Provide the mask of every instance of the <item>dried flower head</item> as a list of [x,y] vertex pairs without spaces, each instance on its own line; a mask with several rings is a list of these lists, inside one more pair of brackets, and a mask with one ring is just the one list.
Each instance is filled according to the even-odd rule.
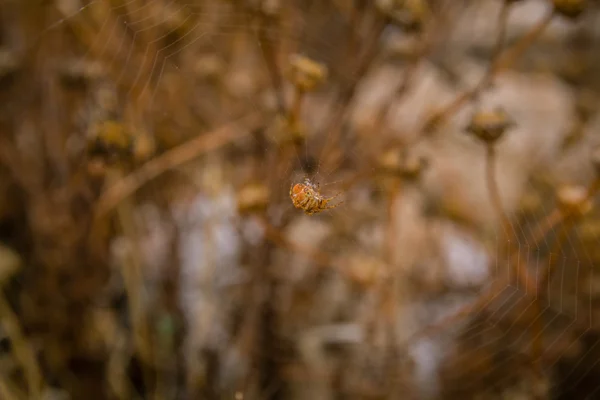
[[556,12],[564,16],[572,19],[576,18],[583,13],[585,9],[587,4],[587,0],[553,0],[553,5]]
[[379,10],[396,24],[405,30],[413,32],[421,30],[430,13],[430,12],[427,2],[423,0],[377,0],[376,5]]
[[499,108],[492,111],[478,111],[474,113],[469,124],[466,128],[467,132],[474,135],[481,140],[489,144],[495,143],[499,139],[500,139],[507,129],[511,128],[515,125],[513,121],[504,110]]
[[588,191],[584,186],[572,185],[566,185],[559,188],[557,195],[559,208],[565,213],[574,216],[581,216],[592,210],[593,204],[591,200],[588,196]]
[[115,161],[121,158],[129,158],[132,154],[134,144],[132,135],[124,126],[121,122],[113,120],[106,120],[93,124],[90,129],[88,144],[88,152],[91,156],[104,158],[108,161]]
[[288,74],[291,82],[299,89],[303,91],[311,91],[319,84],[323,82],[327,79],[328,73],[327,67],[323,64],[317,62],[305,56],[297,54],[295,54],[290,57],[289,63],[290,62]]
[[304,143],[307,134],[305,126],[299,121],[292,121],[287,117],[279,114],[275,119],[273,124],[269,129],[269,136],[273,138],[278,144],[282,145],[288,143],[300,144]]
[[238,192],[237,201],[238,211],[242,214],[264,212],[268,206],[269,203],[270,193],[268,188],[265,184],[256,182],[246,183]]
[[379,169],[384,173],[396,176],[400,176],[408,180],[413,180],[417,179],[428,165],[427,160],[423,156],[399,147],[393,147],[385,151],[378,160]]
[[222,78],[224,73],[226,69],[225,63],[222,58],[215,54],[207,54],[199,57],[196,61],[194,65],[194,73],[199,79],[208,81],[213,82],[217,82]]

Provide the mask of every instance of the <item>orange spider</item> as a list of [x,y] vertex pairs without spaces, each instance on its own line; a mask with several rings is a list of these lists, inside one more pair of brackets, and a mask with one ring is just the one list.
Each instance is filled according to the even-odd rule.
[[339,196],[341,192],[331,197],[326,198],[319,193],[319,186],[314,184],[308,178],[304,178],[304,183],[299,183],[291,186],[290,191],[290,197],[295,207],[303,210],[308,215],[316,214],[324,210],[335,208],[344,202],[340,202],[328,207],[328,203],[333,199]]

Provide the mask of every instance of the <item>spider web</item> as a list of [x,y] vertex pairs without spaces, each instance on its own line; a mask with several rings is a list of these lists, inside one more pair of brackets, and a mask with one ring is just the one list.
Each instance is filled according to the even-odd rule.
[[[473,107],[465,107],[451,122],[447,139],[434,139],[418,148],[432,160],[421,185],[408,184],[393,201],[397,240],[392,246],[394,255],[386,259],[390,220],[386,184],[380,184],[375,164],[380,147],[369,148],[355,138],[371,124],[377,109],[390,100],[392,83],[403,72],[403,65],[380,55],[363,76],[354,76],[345,62],[354,59],[343,53],[348,14],[344,4],[339,16],[322,16],[318,10],[335,10],[335,6],[309,2],[294,15],[285,17],[261,39],[259,19],[236,2],[146,1],[55,1],[48,11],[50,23],[35,35],[32,47],[43,48],[56,34],[79,43],[77,58],[100,61],[132,111],[128,118],[137,128],[151,132],[166,124],[172,131],[182,130],[180,141],[263,108],[275,109],[279,90],[290,103],[292,88],[281,73],[282,86],[274,88],[262,50],[271,43],[284,51],[305,54],[328,66],[329,81],[305,98],[303,112],[308,131],[306,141],[292,151],[268,128],[260,135],[234,143],[236,153],[251,172],[235,176],[223,192],[231,194],[247,179],[267,180],[276,203],[268,212],[276,229],[286,217],[294,221],[283,236],[319,251],[347,267],[342,278],[327,276],[314,291],[314,302],[339,302],[336,310],[299,320],[299,344],[306,368],[319,370],[321,360],[305,348],[312,338],[373,349],[387,348],[377,341],[392,340],[400,349],[393,355],[401,361],[410,356],[417,365],[400,384],[422,395],[451,397],[475,388],[491,397],[505,391],[533,393],[577,393],[594,398],[600,385],[588,382],[598,371],[598,339],[595,326],[594,255],[587,250],[598,238],[581,238],[582,222],[571,229],[560,247],[552,246],[563,231],[553,227],[539,244],[528,239],[545,224],[555,204],[553,191],[532,181],[541,169],[550,168],[568,121],[573,95],[563,84],[526,72],[500,79],[487,100],[504,106],[520,122],[501,145],[498,180],[512,223],[509,241],[497,229],[492,235],[478,227],[496,224],[485,186],[483,147],[459,133]],[[463,43],[470,30],[493,38],[495,8],[487,6],[466,8],[477,23],[468,29],[457,22],[447,49],[442,49],[416,74],[406,99],[394,105],[385,120],[396,136],[411,135],[430,110],[445,103],[482,72],[481,65],[465,55],[458,63],[459,82],[448,82],[446,64],[434,58],[453,60],[452,45],[460,52],[481,44]],[[477,315],[470,315],[402,350],[402,340],[476,299],[510,267],[501,254],[506,245],[513,246],[533,275],[554,256],[557,266],[542,311],[535,314],[534,296],[518,284],[506,283]],[[344,204],[314,217],[299,216],[286,199],[289,185],[307,174],[315,177],[326,197],[344,189]],[[586,185],[591,175],[584,142],[562,156],[567,160],[552,169],[552,185],[561,180]],[[273,263],[293,277],[281,287],[301,286],[315,268],[310,258],[287,249],[276,249]],[[361,79],[344,121],[353,134],[323,131],[339,99],[335,84]],[[400,368],[379,352],[347,350],[336,362],[382,363],[383,369]],[[541,376],[528,359],[532,333],[543,337]],[[205,214],[234,212],[235,204],[226,194],[220,201],[205,203]],[[194,74],[224,75],[232,77],[223,90],[210,87]],[[380,325],[392,327],[394,339],[368,338],[363,327]],[[531,196],[538,202],[534,212],[518,214],[522,197]],[[213,119],[200,130],[194,107],[205,107]],[[366,289],[351,289],[350,268],[357,268]],[[386,316],[380,303],[390,291],[396,316]],[[371,261],[378,261],[377,273],[388,271],[385,278],[362,275]],[[236,251],[216,256],[218,266],[236,262]],[[400,34],[392,28],[384,32],[382,42],[391,46]],[[322,169],[321,165],[338,150],[347,157]],[[365,168],[367,177],[348,189],[344,185]],[[181,108],[158,109],[166,96]],[[514,22],[514,31],[534,24],[526,19]],[[241,245],[248,239],[242,234],[234,239],[220,238]],[[210,163],[210,155],[194,166],[205,169]],[[337,290],[341,300],[327,297],[324,292]],[[228,101],[218,100],[219,90],[227,91]],[[262,154],[257,166],[250,161],[256,152]],[[257,227],[251,224],[244,228],[252,237]],[[277,59],[281,72],[286,58]],[[428,206],[434,210],[433,216],[425,216]],[[520,383],[517,371],[527,371]],[[191,237],[189,246],[204,237]],[[533,7],[528,15],[540,16]],[[391,289],[385,284],[387,279],[394,282]],[[197,106],[195,97],[206,100]]]

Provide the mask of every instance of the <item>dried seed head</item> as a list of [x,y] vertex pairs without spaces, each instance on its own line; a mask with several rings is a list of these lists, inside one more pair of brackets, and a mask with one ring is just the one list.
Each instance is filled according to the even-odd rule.
[[418,179],[424,169],[428,166],[428,162],[424,157],[413,152],[407,151],[398,147],[394,147],[385,151],[381,156],[379,160],[379,167],[382,172],[395,176],[400,176],[408,180],[414,180]]
[[495,143],[504,134],[507,129],[512,128],[515,124],[505,111],[501,109],[497,109],[492,111],[478,111],[474,113],[469,124],[466,128],[467,132],[474,135],[481,140],[489,144]]
[[377,0],[376,5],[379,10],[396,24],[407,31],[416,32],[421,31],[430,14],[430,11],[427,2],[423,0]]
[[88,153],[93,157],[100,157],[112,162],[122,159],[131,157],[133,149],[134,143],[132,135],[124,126],[121,122],[110,120],[105,120],[94,124],[90,127],[88,145]]
[[105,162],[101,159],[96,157],[89,160],[86,165],[87,172],[89,177],[95,179],[102,179],[106,176],[107,170],[107,166]]
[[269,131],[269,136],[275,139],[276,142],[281,145],[289,143],[298,144],[303,144],[306,139],[306,135],[307,135],[305,126],[299,121],[292,122],[289,118],[281,115],[278,115],[275,120]]
[[199,79],[204,80],[211,82],[217,82],[222,78],[225,71],[225,64],[222,58],[215,54],[207,54],[199,57],[196,61],[194,65],[194,72]]
[[328,71],[326,66],[302,55],[296,54],[290,57],[290,67],[288,73],[290,81],[299,89],[305,91],[311,91],[319,84],[323,82],[327,79]]
[[385,268],[381,260],[360,252],[354,252],[356,253],[347,254],[341,257],[338,264],[343,266],[343,271],[351,280],[353,282],[363,288],[369,287],[376,283],[380,279],[385,270]]
[[575,216],[581,216],[592,210],[593,204],[591,200],[588,196],[588,192],[586,188],[582,186],[566,185],[559,188],[557,195],[559,208],[565,213]]
[[553,4],[555,11],[564,16],[572,19],[576,18],[583,13],[585,9],[587,4],[587,0],[553,0]]
[[282,4],[280,0],[261,0],[259,6],[260,12],[267,16],[272,17],[276,17],[280,15],[282,7]]
[[252,182],[244,185],[238,192],[237,199],[238,211],[242,214],[264,212],[268,206],[270,194],[267,186],[261,183],[256,182]]

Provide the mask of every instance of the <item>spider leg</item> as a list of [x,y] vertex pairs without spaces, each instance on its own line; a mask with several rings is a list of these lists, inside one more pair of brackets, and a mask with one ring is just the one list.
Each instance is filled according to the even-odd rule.
[[336,198],[340,196],[343,192],[340,192],[336,193],[336,194],[332,196],[327,199],[329,201]]
[[333,205],[325,207],[324,209],[323,207],[323,210],[332,209],[337,207],[344,203],[344,201],[341,201]]

